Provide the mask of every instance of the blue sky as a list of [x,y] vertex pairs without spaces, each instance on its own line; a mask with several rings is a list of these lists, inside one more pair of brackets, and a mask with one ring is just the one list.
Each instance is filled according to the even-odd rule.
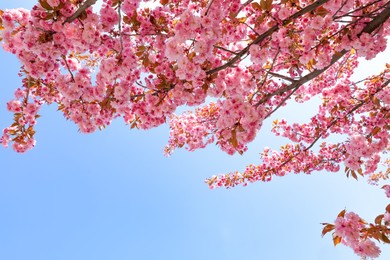
[[[342,246],[334,247],[329,235],[321,239],[322,222],[332,221],[342,209],[354,210],[370,222],[389,202],[385,197],[383,191],[367,184],[364,180],[356,181],[345,177],[344,173],[316,173],[310,176],[292,174],[282,178],[275,178],[271,183],[256,183],[244,188],[209,190],[202,180],[214,174],[243,169],[248,163],[258,163],[258,154],[264,146],[278,147],[284,140],[274,138],[266,132],[267,127],[250,146],[249,151],[242,156],[228,156],[213,146],[193,153],[183,150],[176,151],[169,159],[163,156],[162,150],[168,138],[168,127],[164,126],[147,132],[131,130],[119,120],[103,131],[88,135],[80,134],[74,124],[64,119],[54,105],[43,108],[37,127],[37,146],[27,154],[17,154],[10,149],[0,148],[0,259],[9,260],[92,260],[201,259],[251,260],[258,259],[270,260],[279,259],[358,259],[351,250]],[[0,51],[0,129],[7,127],[13,118],[6,110],[5,103],[13,97],[13,92],[21,83],[17,75],[20,65],[13,55]],[[28,9],[35,1],[0,1],[0,9],[22,6]],[[296,107],[292,113],[279,114],[290,119],[299,116],[308,109]],[[390,259],[389,247],[382,247],[383,252],[380,259]]]

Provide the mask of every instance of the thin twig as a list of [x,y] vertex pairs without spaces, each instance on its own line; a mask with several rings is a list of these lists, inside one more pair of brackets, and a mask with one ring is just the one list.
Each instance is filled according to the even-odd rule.
[[206,17],[208,13],[212,4],[214,1],[215,0],[211,0],[209,5],[208,6],[208,7],[205,13],[205,15]]
[[212,46],[218,49],[220,49],[227,52],[237,55],[238,53],[225,48],[220,46],[214,45]]
[[296,80],[293,79],[284,75],[279,74],[271,71],[268,72],[268,73],[273,76],[279,78],[283,79],[284,80],[288,81],[292,83],[296,81]]
[[121,6],[121,1],[119,1],[118,4],[118,27],[119,35],[120,45],[120,49],[119,56],[121,56],[123,51],[123,46],[122,29],[122,23]]
[[70,74],[73,82],[75,82],[75,79],[73,74],[72,71],[71,71],[66,59],[65,55],[63,55],[61,56],[64,61],[68,71]]
[[98,1],[96,0],[86,0],[76,11],[75,13],[66,19],[63,23],[63,24],[67,23],[71,23],[72,22],[76,19],[88,8],[93,5]]

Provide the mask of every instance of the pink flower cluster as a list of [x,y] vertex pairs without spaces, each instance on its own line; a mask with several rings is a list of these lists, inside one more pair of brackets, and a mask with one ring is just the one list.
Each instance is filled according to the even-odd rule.
[[[341,242],[345,245],[352,248],[356,254],[362,257],[376,258],[380,256],[381,251],[377,245],[371,239],[367,238],[362,238],[361,234],[362,230],[366,228],[366,223],[356,213],[352,212],[347,212],[344,216],[340,216],[336,218],[334,226],[335,228],[334,236],[341,237]],[[388,220],[384,219],[386,224]]]
[[9,143],[13,142],[12,143],[12,147],[16,152],[20,152],[22,153],[33,148],[36,142],[34,138],[35,130],[34,132],[33,128],[36,124],[36,119],[39,117],[38,112],[42,104],[38,100],[31,103],[27,101],[29,101],[28,93],[23,91],[22,89],[17,89],[15,92],[15,98],[7,103],[7,109],[15,114],[14,118],[14,122],[11,126],[4,129],[0,141],[4,147],[8,147]]

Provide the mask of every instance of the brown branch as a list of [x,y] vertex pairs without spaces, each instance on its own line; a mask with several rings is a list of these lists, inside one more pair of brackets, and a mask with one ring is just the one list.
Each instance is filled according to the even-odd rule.
[[284,98],[283,99],[274,109],[267,114],[264,118],[265,119],[269,117],[275,112],[290,98],[298,89],[297,87],[296,89],[295,89]]
[[66,57],[67,56],[63,55],[61,56],[64,62],[71,77],[73,83],[74,81],[75,83],[75,79],[73,74],[66,59]]
[[205,15],[206,17],[210,9],[212,4],[213,4],[214,0],[211,0],[205,13]]
[[67,23],[71,23],[72,22],[76,19],[88,8],[93,5],[98,1],[96,0],[86,0],[79,8],[75,13],[66,19],[63,23],[63,24]]
[[118,5],[118,27],[119,35],[120,45],[120,49],[119,56],[122,56],[122,53],[124,48],[123,44],[122,31],[122,21],[121,6],[121,2],[119,2]]
[[213,46],[213,47],[227,52],[237,55],[238,53],[225,48],[220,46],[214,45]]
[[283,75],[270,71],[267,73],[274,77],[279,78],[290,82],[294,82],[297,80],[294,80],[294,79],[287,76]]

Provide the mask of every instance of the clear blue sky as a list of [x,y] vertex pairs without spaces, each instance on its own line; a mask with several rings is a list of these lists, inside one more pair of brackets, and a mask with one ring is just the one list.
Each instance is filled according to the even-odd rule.
[[[214,174],[243,169],[248,163],[258,163],[258,155],[263,146],[278,147],[284,141],[273,137],[264,132],[251,144],[248,152],[242,156],[228,156],[213,146],[193,153],[182,150],[175,152],[171,158],[164,158],[162,151],[168,137],[168,128],[164,126],[147,132],[130,130],[121,120],[116,121],[104,131],[88,135],[80,134],[74,124],[65,120],[52,104],[43,108],[37,127],[37,146],[27,154],[17,154],[10,149],[0,148],[0,260],[146,260],[150,259],[185,260],[239,260],[311,259],[332,260],[358,259],[349,248],[341,246],[334,248],[330,235],[321,239],[322,222],[332,221],[342,209],[354,210],[371,222],[376,215],[382,213],[389,200],[385,198],[383,191],[364,182],[345,178],[344,173],[316,173],[311,176],[295,175],[275,179],[269,183],[256,183],[244,188],[209,190],[202,180]],[[0,51],[0,129],[7,127],[13,118],[6,110],[5,103],[12,98],[14,89],[21,85],[17,74],[20,65],[13,55]],[[35,1],[0,1],[0,9],[22,6],[29,9]],[[284,114],[290,118],[302,116],[306,109],[295,108],[294,114]],[[390,259],[389,247],[382,247],[383,253],[379,259]]]

